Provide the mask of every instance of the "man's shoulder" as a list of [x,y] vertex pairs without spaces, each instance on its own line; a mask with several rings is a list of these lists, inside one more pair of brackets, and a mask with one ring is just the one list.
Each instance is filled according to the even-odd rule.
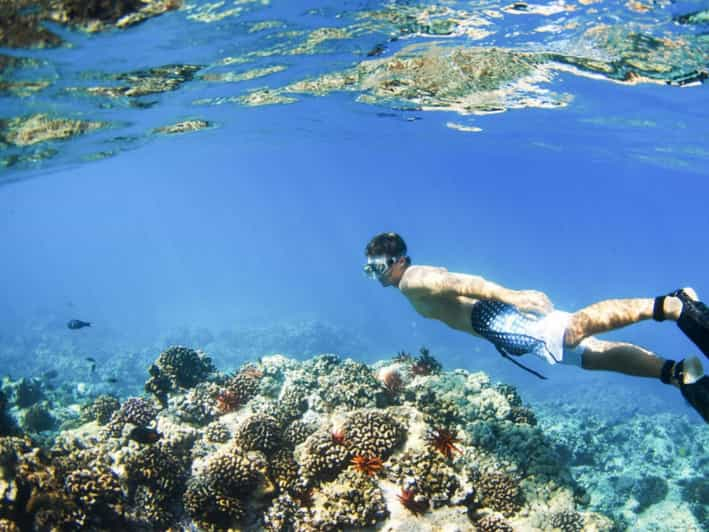
[[412,265],[407,268],[407,273],[410,272],[416,275],[423,275],[427,273],[436,273],[445,272],[449,271],[446,268],[442,267],[426,265],[421,265],[415,264],[417,265]]
[[426,287],[431,278],[439,276],[443,273],[447,273],[447,268],[431,266],[423,265],[411,265],[406,270],[400,284],[401,291],[413,290]]

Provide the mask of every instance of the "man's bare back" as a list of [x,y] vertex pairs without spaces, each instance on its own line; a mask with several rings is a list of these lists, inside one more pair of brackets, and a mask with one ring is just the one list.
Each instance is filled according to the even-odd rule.
[[479,299],[495,300],[511,304],[523,311],[541,315],[549,313],[553,308],[547,296],[540,292],[529,290],[511,290],[476,276],[449,272],[446,268],[420,265],[411,265],[404,272],[399,283],[398,287],[407,298],[418,313],[427,318],[439,320],[451,327],[477,336],[470,322],[472,305]]

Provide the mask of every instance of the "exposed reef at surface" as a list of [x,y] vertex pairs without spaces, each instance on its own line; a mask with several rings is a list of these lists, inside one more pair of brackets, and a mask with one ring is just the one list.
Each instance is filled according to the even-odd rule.
[[[589,497],[570,475],[570,469],[513,387],[493,384],[485,374],[458,370],[446,373],[425,348],[416,357],[404,353],[371,366],[329,353],[300,362],[280,355],[267,356],[228,375],[217,371],[206,353],[175,345],[157,356],[146,385],[147,396],[123,400],[104,395],[82,405],[71,405],[72,423],[44,438],[36,438],[52,428],[39,423],[26,438],[13,423],[6,424],[0,444],[0,518],[21,527],[104,530],[119,528],[154,530],[195,528],[203,530],[335,530],[377,527],[388,530],[431,530],[444,524],[451,530],[499,530],[512,529],[613,530],[612,520],[587,508]],[[54,393],[27,381],[5,381],[1,405],[23,403],[25,411],[51,401]]]
[[181,0],[46,0],[38,2],[26,0],[10,0],[0,3],[0,46],[10,48],[51,47],[60,46],[63,42],[61,37],[47,28],[45,23],[50,22],[89,32],[97,32],[113,28],[125,28],[166,12],[177,9],[181,6]]
[[[9,99],[6,114],[0,117],[0,169],[6,169],[8,183],[22,170],[58,165],[64,161],[85,162],[107,158],[158,138],[232,126],[231,115],[245,112],[258,117],[264,112],[253,107],[290,104],[343,91],[365,105],[388,108],[375,116],[399,117],[415,123],[420,117],[411,114],[432,111],[455,113],[455,119],[441,122],[456,131],[481,133],[492,117],[479,117],[513,109],[559,109],[572,105],[578,88],[564,81],[571,75],[629,85],[651,84],[687,87],[701,85],[709,78],[708,37],[701,29],[707,20],[706,10],[682,13],[669,2],[551,2],[547,4],[447,2],[443,4],[397,2],[327,10],[317,7],[289,10],[265,0],[239,0],[235,2],[184,2],[180,0],[40,0],[9,0],[0,3],[0,95]],[[708,157],[704,147],[688,132],[671,146],[642,146],[632,156],[645,163],[676,166],[688,157],[698,165]],[[633,127],[672,127],[647,120],[636,120]],[[249,108],[224,111],[213,107],[225,104]],[[171,109],[167,121],[155,108]],[[610,127],[602,118],[594,127]]]

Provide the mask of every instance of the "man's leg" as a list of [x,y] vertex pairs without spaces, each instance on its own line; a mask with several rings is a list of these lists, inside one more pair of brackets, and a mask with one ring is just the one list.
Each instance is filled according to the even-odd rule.
[[582,368],[590,370],[601,370],[612,371],[635,376],[654,378],[660,378],[665,359],[659,357],[647,350],[633,344],[618,342],[603,341],[595,338],[589,338],[584,342],[583,347]]
[[592,337],[584,340],[580,347],[583,351],[581,360],[583,369],[612,371],[635,376],[655,378],[679,388],[683,396],[692,407],[709,423],[709,377],[703,375],[703,370],[699,358],[693,357],[677,362],[659,357],[653,353],[636,345],[625,343],[603,341]]
[[[564,344],[568,347],[574,347],[585,338],[597,334],[617,329],[645,320],[654,318],[655,298],[638,298],[636,299],[617,299],[601,301],[584,308],[572,314],[564,338]],[[679,297],[667,296],[662,302],[662,311],[664,319],[676,321],[681,316],[683,304]],[[695,291],[690,288],[684,288],[684,290],[693,301],[698,299]]]

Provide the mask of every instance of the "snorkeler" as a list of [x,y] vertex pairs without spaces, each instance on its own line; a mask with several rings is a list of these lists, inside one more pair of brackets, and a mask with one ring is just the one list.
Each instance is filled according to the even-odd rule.
[[404,240],[397,233],[382,233],[373,237],[366,247],[367,263],[364,267],[365,273],[385,287],[394,286],[400,290],[418,313],[427,318],[439,320],[451,327],[489,340],[502,355],[521,366],[521,364],[510,357],[533,353],[553,364],[559,363],[573,365],[589,370],[606,370],[635,376],[655,378],[679,388],[687,400],[709,424],[709,377],[704,375],[701,362],[696,356],[677,361],[664,359],[635,344],[600,340],[593,335],[621,328],[647,319],[676,321],[681,330],[709,357],[709,308],[699,301],[693,289],[685,288],[657,298],[617,299],[598,302],[572,313],[555,310],[546,294],[533,290],[511,290],[478,276],[449,272],[444,268],[412,264]]

